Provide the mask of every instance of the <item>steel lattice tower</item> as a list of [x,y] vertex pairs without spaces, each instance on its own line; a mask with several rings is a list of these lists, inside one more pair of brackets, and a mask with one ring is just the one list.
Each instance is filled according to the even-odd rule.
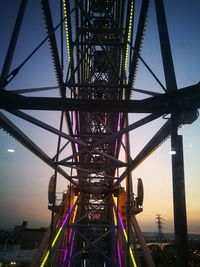
[[157,237],[162,247],[163,235],[163,226],[164,222],[163,224],[163,219],[160,214],[157,214],[156,217],[157,233]]

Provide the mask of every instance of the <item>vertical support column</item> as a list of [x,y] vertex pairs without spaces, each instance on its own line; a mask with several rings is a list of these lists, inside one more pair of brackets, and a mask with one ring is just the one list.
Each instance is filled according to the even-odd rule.
[[[188,240],[187,239],[187,227],[186,210],[185,197],[184,174],[183,150],[182,137],[178,135],[177,118],[178,114],[172,114],[171,117],[172,122],[171,137],[171,147],[175,150],[176,154],[172,156],[172,167],[173,189],[174,218],[175,236],[176,262],[176,267],[184,267],[188,266],[187,247]],[[177,86],[170,45],[168,32],[165,13],[163,2],[163,0],[155,0],[156,13],[157,17],[158,26],[160,42],[163,64],[166,83],[167,90],[168,92],[177,90]]]
[[[132,179],[130,171],[130,144],[129,133],[128,131],[125,135],[125,139],[126,155],[126,162],[128,166],[127,169],[126,186],[126,206],[127,224],[127,239],[128,237],[127,244],[127,267],[131,266],[130,265],[130,255],[129,251],[130,243],[130,223],[131,217],[130,208],[132,191]],[[126,114],[125,125],[125,127],[127,127],[129,123],[128,120],[128,114]]]
[[[59,157],[61,140],[61,136],[58,137],[57,151],[55,159],[55,171],[54,173],[55,179],[53,191],[54,198],[53,203],[51,217],[50,234],[50,243],[53,237],[54,231],[54,217],[55,213],[56,199],[56,193],[57,179],[57,175],[58,171],[57,173],[58,164],[57,164]],[[64,116],[64,112],[62,111],[61,115],[60,124],[60,131],[62,131],[63,121]]]
[[188,267],[188,259],[187,252],[188,248],[187,225],[186,208],[185,193],[184,170],[183,149],[183,145],[182,136],[177,134],[177,128],[176,121],[177,120],[173,119],[172,124],[171,141],[171,145],[173,150],[175,154],[172,155],[172,166],[173,186],[173,190],[174,212],[174,221],[175,235],[176,257],[176,267]]
[[163,0],[155,0],[156,13],[157,17],[158,28],[160,41],[160,44],[162,56],[164,71],[165,76],[166,86],[168,92],[172,91],[177,90],[177,86],[174,68],[171,50],[167,25],[164,7],[163,2]]

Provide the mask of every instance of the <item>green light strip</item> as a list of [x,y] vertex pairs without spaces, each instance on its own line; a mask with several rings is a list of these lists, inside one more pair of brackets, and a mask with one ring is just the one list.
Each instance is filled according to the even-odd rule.
[[68,23],[67,20],[68,22],[67,12],[65,0],[63,0],[63,6],[65,21],[66,36],[66,40],[68,55],[68,56],[69,61],[68,59],[69,63],[71,59],[70,53],[70,49],[69,38]]
[[134,0],[132,0],[131,3],[130,16],[129,25],[128,32],[127,43],[125,56],[124,65],[125,72],[127,68],[128,55],[129,49],[128,50],[129,44],[129,43],[131,40],[131,36],[132,24],[133,20],[134,4]]
[[[40,266],[40,267],[44,267],[46,262],[47,262],[47,260],[49,256],[51,249],[53,249],[54,246],[60,234],[64,227],[66,222],[67,222],[70,216],[70,214],[74,208],[75,204],[77,200],[78,196],[76,196],[75,198],[74,196],[74,201],[72,206],[68,213],[67,213],[65,218],[55,237],[51,245],[51,248],[48,250],[47,251],[45,256]],[[77,208],[78,204],[75,209],[75,213],[77,212]],[[74,215],[73,217],[73,221],[75,219]]]

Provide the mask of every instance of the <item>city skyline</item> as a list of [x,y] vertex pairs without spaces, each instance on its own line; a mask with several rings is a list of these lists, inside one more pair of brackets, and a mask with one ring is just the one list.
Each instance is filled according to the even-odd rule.
[[[50,211],[48,211],[48,200],[47,193],[49,180],[54,171],[1,129],[0,134],[1,145],[0,154],[1,185],[0,192],[0,208],[2,216],[0,224],[0,228],[11,227],[8,225],[16,225],[27,219],[31,226],[48,226],[50,222]],[[200,7],[200,2],[193,0],[189,6],[187,1],[178,1],[174,3],[166,1],[166,11],[178,88],[182,88],[199,82],[200,78],[199,68],[200,64],[200,30],[198,26],[200,22],[198,11]],[[173,212],[171,171],[170,138],[163,144],[132,173],[135,190],[137,178],[142,178],[145,190],[144,211],[137,216],[142,230],[151,230],[156,229],[155,222],[155,214],[159,213],[166,221],[166,226],[170,233],[173,229]],[[200,233],[200,198],[198,190],[200,186],[199,174],[200,170],[198,159],[200,144],[198,136],[200,132],[200,118],[191,125],[185,125],[179,129],[179,133],[183,134],[184,146],[185,174],[187,208],[188,224],[188,233]],[[21,71],[8,87],[9,90],[42,86],[56,86],[56,81],[52,66],[48,44],[46,44]],[[27,23],[23,26],[12,67],[18,66],[21,61],[44,37],[44,25],[40,29],[41,21],[41,16],[39,16],[39,5],[30,1],[25,19]],[[154,7],[151,3],[142,53],[142,57],[155,72],[159,79],[163,81],[163,74]],[[57,137],[35,127],[11,114],[4,112],[11,119],[27,134],[53,157],[56,150]],[[131,154],[133,158],[166,120],[160,118],[130,133],[131,145]],[[1,24],[0,35],[3,40],[1,44],[1,56],[0,63],[2,67],[15,17],[18,3],[14,3],[13,9],[9,10],[9,3],[4,3],[0,15]],[[164,93],[161,89],[141,63],[140,62],[135,88],[139,88]],[[60,113],[42,111],[38,113],[39,118],[58,128],[59,124]],[[61,192],[67,189],[68,182],[59,176],[57,192]],[[144,115],[130,114],[129,123],[133,122]],[[58,95],[53,90],[45,94],[49,96]],[[34,24],[29,24],[35,17],[39,20]],[[134,97],[138,98],[144,97],[135,92]],[[9,18],[5,15],[11,11]],[[37,35],[31,35],[37,30]],[[14,152],[7,151],[12,148]],[[40,65],[41,57],[43,61]],[[29,110],[28,114],[32,114]]]

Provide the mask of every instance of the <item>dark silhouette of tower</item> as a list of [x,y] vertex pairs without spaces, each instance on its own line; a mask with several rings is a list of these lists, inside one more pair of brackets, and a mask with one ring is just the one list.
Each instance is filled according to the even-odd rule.
[[163,236],[163,223],[164,225],[163,220],[164,220],[160,214],[156,214],[156,218],[154,219],[156,219],[157,231],[157,238],[162,248]]

